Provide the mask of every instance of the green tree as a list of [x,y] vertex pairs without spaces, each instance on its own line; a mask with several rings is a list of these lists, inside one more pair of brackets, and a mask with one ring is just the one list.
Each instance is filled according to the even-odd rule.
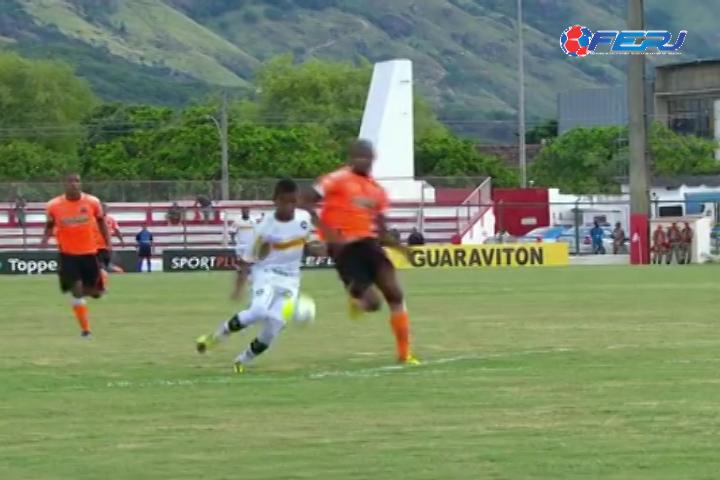
[[544,141],[554,138],[558,136],[558,122],[554,119],[550,119],[542,122],[527,132],[525,136],[527,144],[540,144]]
[[545,145],[529,167],[529,178],[539,186],[555,187],[567,192],[612,192],[618,189],[616,178],[627,173],[626,132],[622,127],[599,127],[597,128],[576,128],[549,142]]
[[[244,103],[240,114],[257,122],[269,125],[287,125],[310,124],[326,126],[333,138],[345,141],[358,135],[372,74],[372,65],[365,61],[358,65],[348,62],[340,62],[313,60],[300,64],[294,63],[292,55],[285,55],[269,61],[258,70],[256,77],[257,95],[255,101]],[[414,114],[416,129],[416,137],[421,137],[444,129],[435,116],[429,104],[417,95],[414,104]]]
[[12,52],[0,53],[0,125],[5,138],[16,138],[28,140],[54,150],[73,154],[82,135],[81,129],[76,128],[95,104],[95,98],[88,84],[76,75],[68,65],[61,62],[42,60],[38,61],[25,59]]
[[29,180],[42,181],[55,181],[67,172],[78,168],[79,164],[76,155],[53,151],[37,143],[17,139],[0,144],[0,177],[5,181],[25,181]]
[[424,176],[474,178],[489,176],[493,178],[493,184],[497,186],[509,187],[518,185],[518,178],[516,172],[506,166],[500,159],[482,154],[478,151],[476,142],[456,137],[449,134],[443,134],[423,138],[416,143],[416,174]]
[[[210,117],[217,112],[213,104],[188,108],[178,114],[156,107],[136,107],[120,110],[109,108],[104,121],[96,123],[96,127],[111,126],[109,130],[99,130],[93,138],[105,140],[88,142],[82,156],[86,165],[86,174],[98,179],[159,180],[165,179],[206,180],[218,179],[220,172],[220,138],[216,125]],[[301,178],[312,177],[338,166],[341,162],[338,145],[329,138],[325,127],[312,125],[281,126],[231,122],[228,131],[231,176],[242,178],[292,176]],[[129,113],[131,121],[113,122]]]
[[[599,127],[595,128],[576,128],[553,140],[543,147],[540,153],[530,166],[530,177],[537,185],[555,187],[570,192],[615,192],[618,188],[617,178],[628,174],[628,164],[627,129],[622,127]],[[650,130],[648,139],[652,173],[661,176],[696,175],[720,173],[714,154],[717,142],[695,136],[678,134],[659,123],[655,123]]]
[[649,132],[649,142],[652,161],[652,169],[654,174],[660,176],[697,175],[716,174],[720,173],[720,167],[713,154],[718,147],[717,142],[692,135],[680,135],[673,132],[666,126],[656,121]]

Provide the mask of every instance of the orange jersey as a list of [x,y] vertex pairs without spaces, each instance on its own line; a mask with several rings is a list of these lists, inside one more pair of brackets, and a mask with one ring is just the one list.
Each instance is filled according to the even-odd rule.
[[[105,221],[109,235],[112,235],[119,230],[119,226],[115,218],[109,215],[105,215]],[[107,245],[101,231],[100,231],[99,227],[96,227],[97,247],[98,250],[106,249]]]
[[60,252],[71,255],[84,255],[95,254],[97,250],[97,241],[96,236],[97,228],[97,219],[103,217],[101,205],[98,199],[90,195],[82,194],[79,200],[68,200],[64,195],[56,197],[46,204],[46,217],[55,224],[54,232]]
[[321,178],[315,186],[316,191],[324,197],[324,204],[320,216],[321,221],[330,228],[338,231],[345,240],[355,240],[363,238],[374,237],[375,218],[386,211],[388,204],[388,199],[384,188],[371,177],[357,174],[347,167],[343,167]]

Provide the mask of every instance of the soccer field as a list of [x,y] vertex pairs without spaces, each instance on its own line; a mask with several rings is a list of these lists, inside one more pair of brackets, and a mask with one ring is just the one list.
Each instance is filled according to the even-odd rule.
[[290,325],[277,344],[244,375],[231,374],[232,359],[253,336],[239,336],[204,357],[194,351],[194,340],[240,307],[229,301],[231,274],[201,273],[113,276],[110,296],[90,304],[95,338],[81,341],[67,299],[59,295],[55,277],[1,277],[0,480],[293,479],[361,480],[588,479],[716,479],[720,470],[720,337],[716,317],[720,303],[718,271],[711,267],[663,267],[603,267],[403,271],[414,330],[415,351],[425,364],[403,368],[394,367],[394,347],[385,311],[353,323],[345,317],[345,299],[332,271],[307,272],[304,290],[315,297],[319,311],[316,325],[306,328]]

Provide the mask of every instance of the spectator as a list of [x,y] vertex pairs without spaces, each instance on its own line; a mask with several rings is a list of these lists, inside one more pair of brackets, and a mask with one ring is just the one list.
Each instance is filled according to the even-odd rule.
[[182,218],[184,213],[183,209],[177,202],[173,202],[167,213],[166,218],[169,225],[178,225],[182,222]]
[[15,200],[14,205],[14,211],[17,223],[20,227],[24,228],[26,224],[26,209],[27,203],[22,197],[18,195]]
[[652,264],[661,264],[667,252],[667,236],[664,229],[662,225],[658,225],[656,229],[653,233],[652,254]]
[[591,243],[592,241],[593,254],[606,254],[603,242],[605,234],[605,231],[596,220],[593,227],[590,231]]
[[679,264],[681,259],[682,239],[682,235],[680,230],[676,222],[673,222],[667,230],[667,241],[669,249],[669,253],[666,259],[666,263],[671,265],[673,257],[675,257],[677,263]]
[[452,245],[461,245],[462,243],[462,238],[460,234],[458,233],[457,233],[452,236],[450,241]]
[[401,243],[401,235],[399,231],[395,228],[393,228],[389,230],[389,233],[394,240],[398,243]]
[[153,246],[153,234],[148,230],[147,225],[143,225],[140,231],[136,235],[136,243],[138,259],[137,270],[138,272],[142,272],[143,261],[147,262],[146,263],[148,273],[152,271],[151,263]]
[[210,223],[213,211],[212,206],[212,202],[209,196],[202,194],[200,194],[195,197],[195,202],[192,208],[199,208],[205,223]]
[[627,253],[625,246],[626,240],[626,236],[620,222],[617,222],[613,231],[613,254]]
[[407,239],[407,244],[410,246],[421,246],[425,244],[425,240],[423,235],[419,232],[417,228],[413,228]]
[[682,242],[682,246],[681,259],[683,264],[690,264],[692,256],[692,245],[694,233],[689,223],[690,222],[685,222],[684,227],[681,232]]

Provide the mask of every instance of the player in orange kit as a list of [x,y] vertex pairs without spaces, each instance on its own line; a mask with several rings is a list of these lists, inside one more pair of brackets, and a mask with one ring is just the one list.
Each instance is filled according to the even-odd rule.
[[[102,233],[98,229],[97,234],[97,257],[101,267],[101,276],[105,290],[109,285],[109,273],[111,268],[112,256],[111,250],[106,243]],[[105,222],[108,233],[111,237],[114,236],[118,238],[122,246],[124,246],[124,240],[119,228],[117,221],[111,216],[107,214],[107,209],[105,205],[101,204],[102,210],[105,216]]]
[[47,219],[41,245],[46,246],[51,235],[55,235],[59,251],[58,270],[61,291],[65,293],[70,292],[72,296],[72,306],[83,337],[92,337],[85,297],[99,298],[104,289],[101,276],[101,269],[97,257],[97,230],[102,236],[106,245],[110,246],[108,231],[101,205],[98,199],[82,192],[80,177],[76,174],[71,174],[66,177],[65,186],[65,194],[57,197],[48,202],[46,208]]
[[[390,323],[396,339],[398,362],[413,364],[419,363],[410,352],[409,332],[410,328],[402,290],[399,284],[394,266],[387,256],[382,245],[401,250],[405,250],[388,232],[385,216],[388,204],[388,197],[383,187],[372,178],[371,172],[375,154],[372,144],[365,140],[356,140],[350,147],[348,165],[322,177],[317,183],[307,203],[314,205],[323,202],[322,210],[317,222],[320,233],[327,241],[329,253],[335,261],[336,269],[350,296],[351,317],[357,317],[363,312],[379,310],[381,301],[374,286],[382,293],[391,311]],[[373,232],[377,226],[377,235]]]

